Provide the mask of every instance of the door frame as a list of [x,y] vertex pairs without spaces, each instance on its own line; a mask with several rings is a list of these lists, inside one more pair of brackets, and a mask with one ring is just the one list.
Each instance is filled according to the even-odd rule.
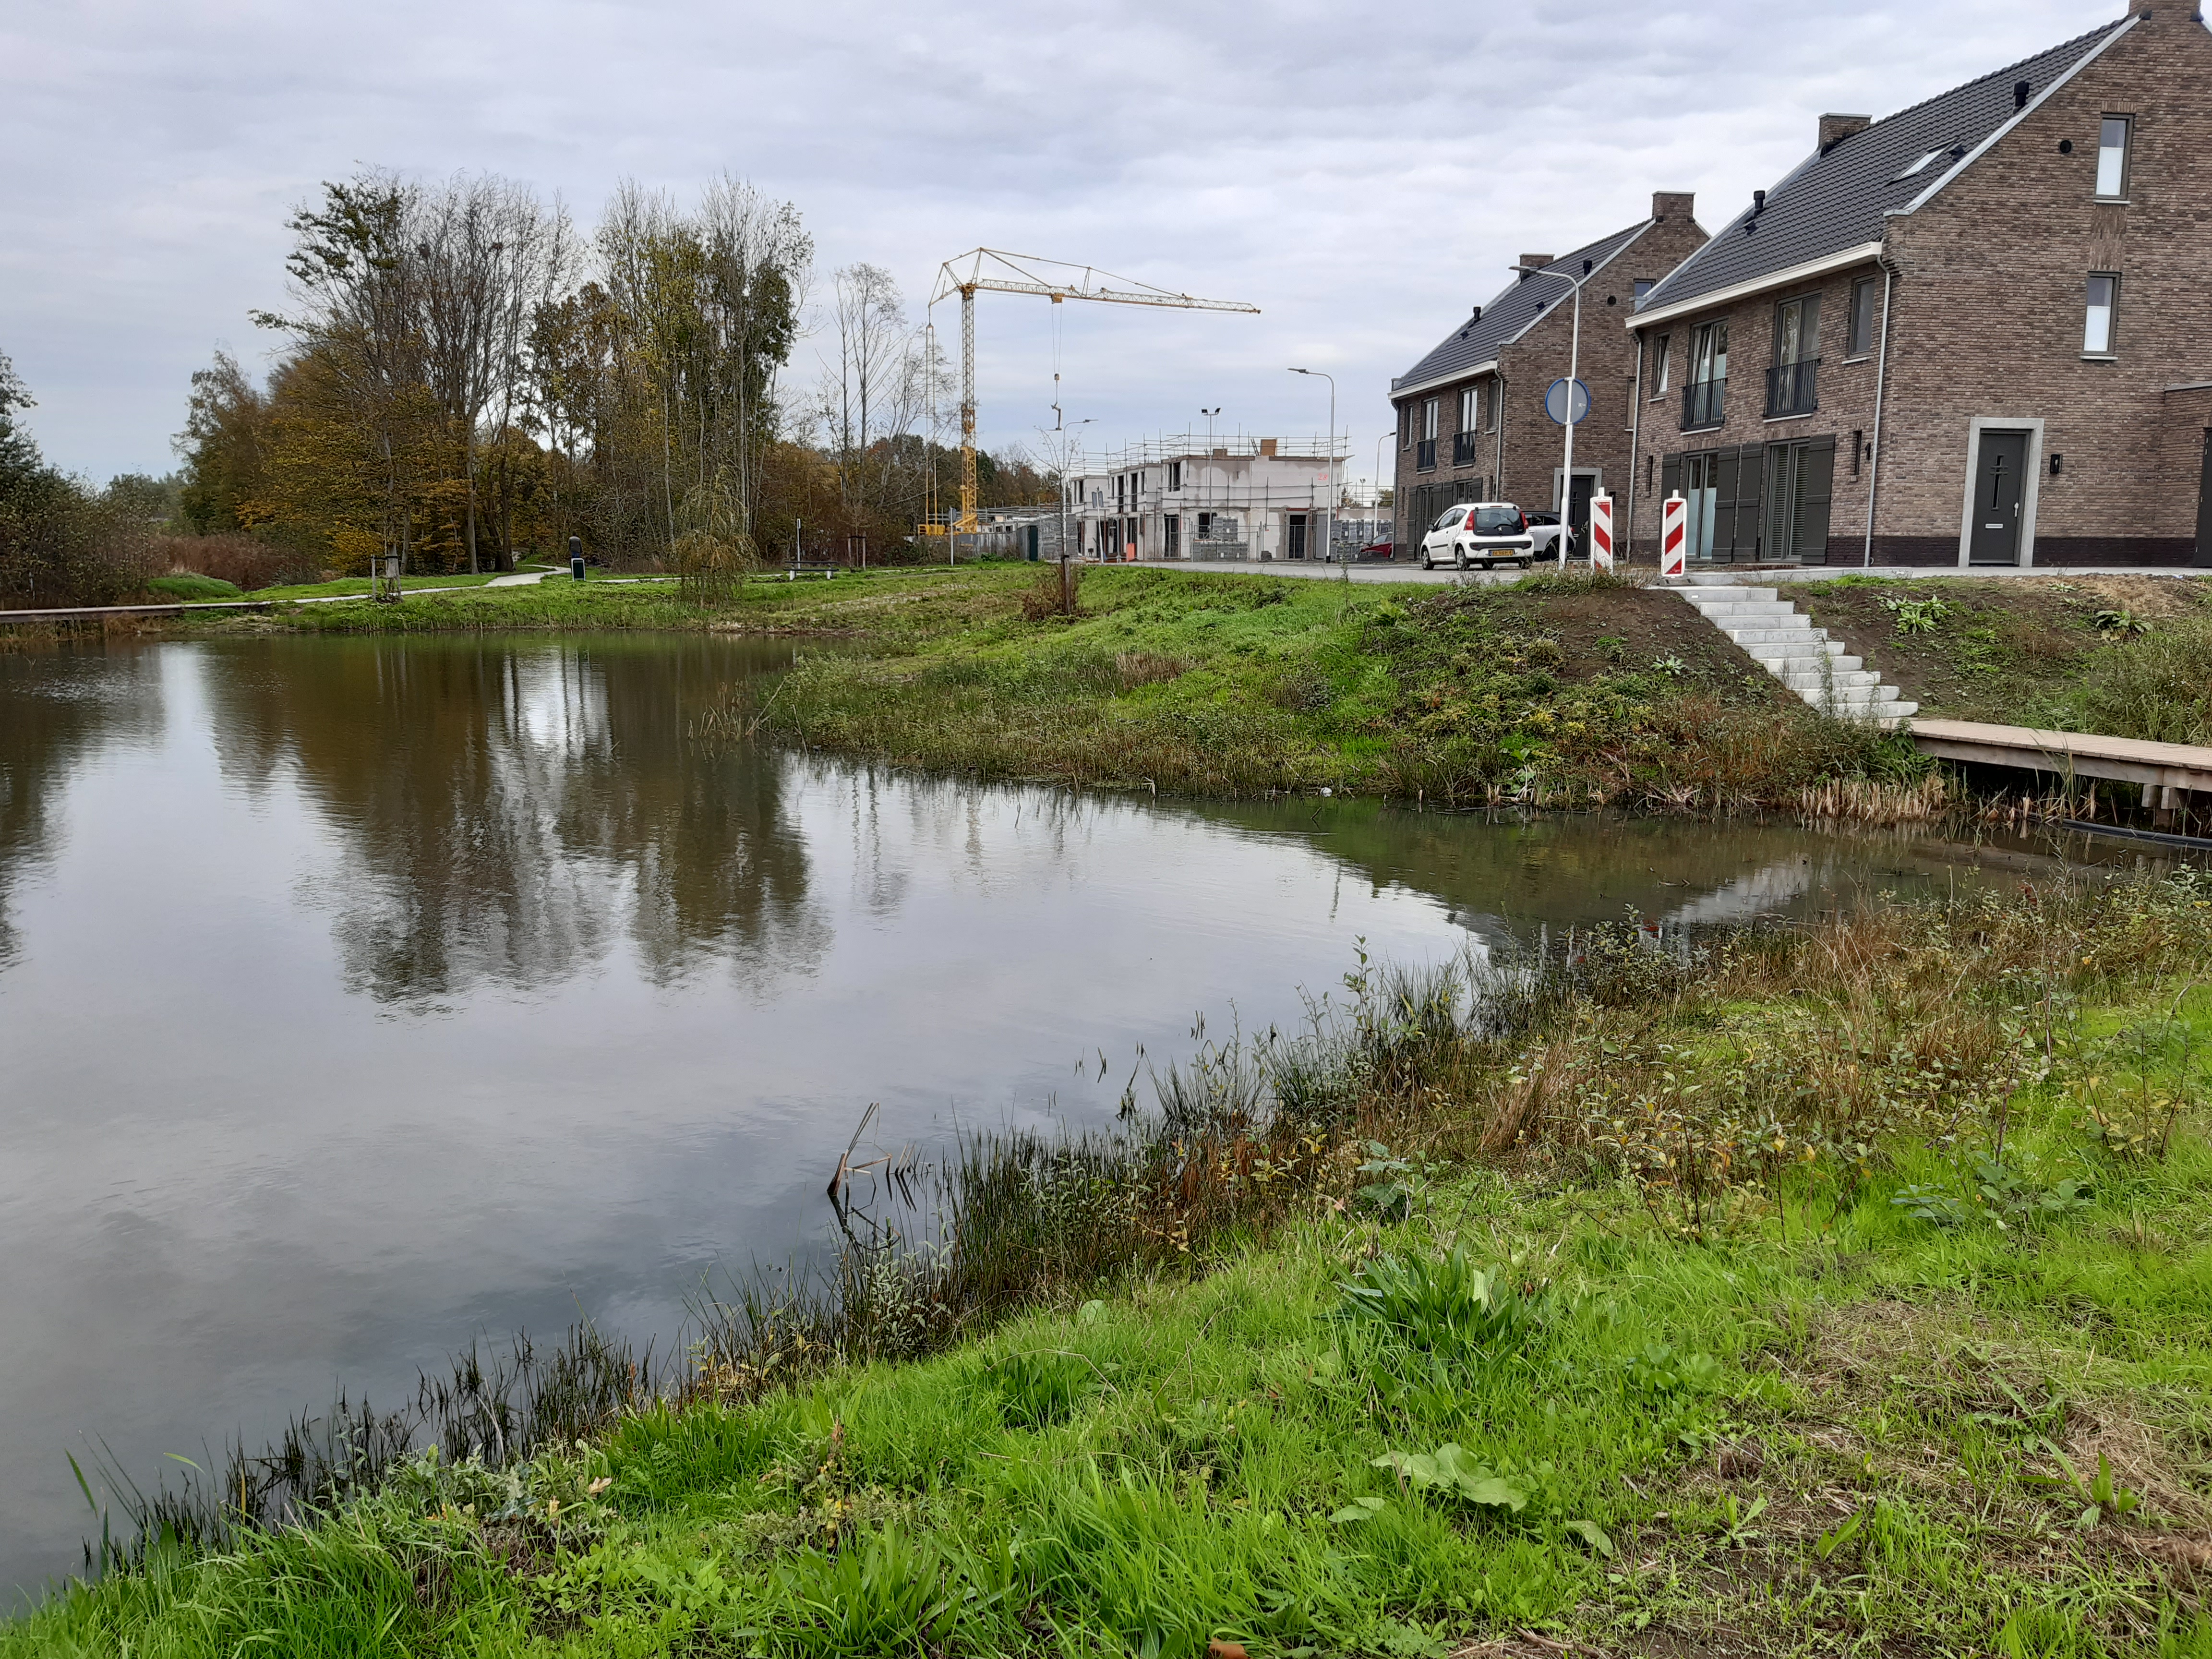
[[2010,417],[1976,416],[1969,420],[1957,564],[1962,570],[1970,567],[1976,483],[1978,477],[1982,435],[1984,430],[2020,431],[2027,433],[2020,544],[2015,558],[2015,568],[2033,568],[2039,480],[2042,475],[2042,449],[2045,424],[2044,417]]

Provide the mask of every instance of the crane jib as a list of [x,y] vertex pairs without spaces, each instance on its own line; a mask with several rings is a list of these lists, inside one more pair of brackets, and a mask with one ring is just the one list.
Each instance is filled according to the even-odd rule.
[[[1112,276],[1096,268],[980,247],[945,264],[931,305],[957,293],[962,303],[961,498],[959,512],[950,529],[954,535],[974,533],[979,527],[976,514],[975,404],[974,371],[974,299],[978,290],[1041,295],[1059,305],[1066,299],[1260,315],[1260,307],[1242,302],[1210,300],[1138,284],[1135,288],[1111,288],[1095,279]],[[1039,279],[1023,268],[1026,265],[1045,265],[1083,272],[1083,281],[1055,283]],[[1010,276],[986,276],[983,270],[987,259],[1016,274]]]

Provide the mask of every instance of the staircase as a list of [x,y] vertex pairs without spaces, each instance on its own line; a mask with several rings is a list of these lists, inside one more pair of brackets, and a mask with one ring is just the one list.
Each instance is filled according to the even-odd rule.
[[1917,704],[1900,702],[1899,688],[1885,684],[1856,656],[1844,654],[1844,646],[1798,612],[1794,602],[1780,600],[1777,589],[1731,584],[1692,586],[1677,589],[1700,613],[1808,704],[1843,717],[1893,726],[1917,712]]

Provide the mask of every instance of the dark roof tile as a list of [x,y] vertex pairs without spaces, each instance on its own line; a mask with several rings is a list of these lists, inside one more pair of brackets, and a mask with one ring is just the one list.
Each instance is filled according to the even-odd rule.
[[[1543,314],[1569,295],[1565,283],[1540,276],[1516,277],[1500,295],[1482,307],[1480,318],[1464,324],[1391,384],[1392,389],[1434,382],[1493,359],[1501,348],[1516,339]],[[1582,260],[1592,261],[1593,276],[1656,222],[1648,219],[1570,252],[1543,269],[1579,277]]]
[[[1809,158],[1766,192],[1763,212],[1747,208],[1643,297],[1638,311],[1672,305],[1877,240],[1882,236],[1885,213],[1905,206],[2016,114],[2014,88],[2024,80],[2034,97],[2106,41],[2126,21],[2116,21],[1874,123]],[[1926,165],[1906,175],[1906,169],[1932,154]]]

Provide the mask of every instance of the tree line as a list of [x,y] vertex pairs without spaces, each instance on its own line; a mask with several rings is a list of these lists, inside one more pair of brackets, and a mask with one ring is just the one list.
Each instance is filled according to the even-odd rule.
[[[95,603],[132,598],[164,569],[194,570],[247,585],[367,571],[372,561],[396,555],[409,573],[505,570],[532,552],[561,556],[573,535],[601,562],[726,577],[757,562],[932,557],[916,526],[957,501],[956,403],[943,356],[884,269],[862,262],[830,272],[817,293],[814,245],[796,207],[732,176],[714,179],[689,204],[631,182],[619,187],[589,230],[526,185],[488,174],[427,182],[374,168],[323,187],[290,215],[285,303],[252,319],[276,339],[264,373],[223,349],[192,376],[172,478],[120,477],[100,488],[46,465],[22,422],[31,396],[0,356],[0,605]],[[1046,501],[1054,484],[1034,459],[1018,451],[978,458],[985,506]]]
[[[340,570],[396,553],[410,570],[494,570],[579,536],[593,556],[623,566],[781,561],[800,544],[809,557],[839,556],[864,538],[871,557],[902,557],[939,489],[957,478],[957,454],[942,443],[953,411],[941,354],[911,319],[891,275],[866,263],[836,270],[816,304],[813,242],[796,208],[732,177],[714,180],[690,207],[633,183],[620,186],[588,235],[525,185],[486,176],[425,185],[386,172],[332,185],[293,216],[288,308],[255,317],[287,346],[262,384],[227,353],[194,375],[182,455],[181,516],[196,533],[251,533],[315,549]],[[1051,485],[1024,456],[987,465],[998,501],[1042,499]],[[790,376],[795,353],[811,336],[823,369],[811,384]]]

